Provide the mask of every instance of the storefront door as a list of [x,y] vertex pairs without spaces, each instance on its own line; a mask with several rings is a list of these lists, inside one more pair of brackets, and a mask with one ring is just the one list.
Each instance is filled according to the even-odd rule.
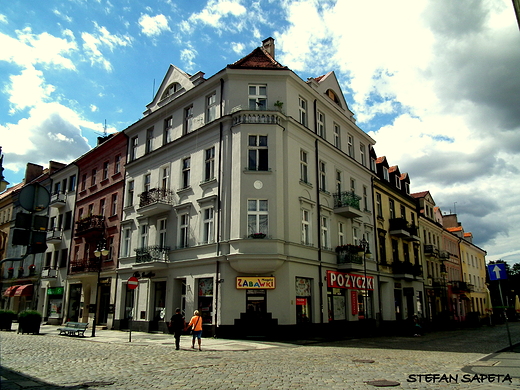
[[260,320],[264,318],[267,311],[267,294],[265,289],[247,289],[246,292],[246,312],[248,317],[258,319]]

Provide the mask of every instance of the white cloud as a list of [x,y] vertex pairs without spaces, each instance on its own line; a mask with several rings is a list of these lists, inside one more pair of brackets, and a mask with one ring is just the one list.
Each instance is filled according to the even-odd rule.
[[34,107],[39,103],[48,99],[51,94],[55,89],[54,86],[45,83],[42,72],[30,66],[19,75],[14,75],[10,76],[11,85],[6,90],[6,92],[9,96],[9,101],[11,105],[10,113],[30,107]]
[[236,53],[240,55],[241,54],[242,54],[245,48],[245,46],[243,43],[237,42],[232,42],[231,45],[232,50]]
[[167,18],[161,14],[152,17],[146,14],[140,17],[138,22],[141,27],[141,31],[148,36],[156,36],[160,34],[165,31],[170,31]]
[[81,36],[84,42],[83,45],[85,52],[89,57],[92,65],[93,64],[99,63],[105,70],[110,71],[112,70],[112,66],[109,60],[102,53],[101,49],[107,48],[108,50],[112,51],[117,47],[121,47],[130,46],[132,42],[132,38],[128,35],[115,34],[111,34],[104,26],[100,26],[94,22],[96,32],[92,34],[91,33],[83,32]]
[[[195,25],[200,24],[212,27],[212,28],[242,31],[245,19],[244,17],[247,12],[246,8],[241,4],[242,0],[209,0],[205,8],[198,13],[195,13],[190,16],[188,21],[183,21],[181,24],[181,28],[185,31],[190,32],[194,30]],[[235,17],[232,23],[227,23],[226,21],[228,17]]]
[[189,71],[193,71],[195,64],[194,60],[198,54],[196,50],[194,49],[190,43],[186,43],[187,48],[181,50],[180,57],[182,61],[184,61],[185,65],[185,69]]
[[7,18],[5,15],[1,14],[0,15],[0,23],[4,23],[6,24],[8,23]]
[[92,104],[91,103],[90,108],[91,112],[96,112],[98,111],[98,107],[96,105]]

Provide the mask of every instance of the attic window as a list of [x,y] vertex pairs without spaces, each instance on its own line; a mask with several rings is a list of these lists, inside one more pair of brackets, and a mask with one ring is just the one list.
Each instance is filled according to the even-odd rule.
[[165,99],[170,96],[174,94],[176,92],[181,89],[181,85],[179,83],[173,82],[175,83],[170,84],[165,90],[161,98],[161,100]]
[[338,105],[341,107],[341,103],[340,100],[337,95],[333,90],[329,89],[326,91],[326,95]]

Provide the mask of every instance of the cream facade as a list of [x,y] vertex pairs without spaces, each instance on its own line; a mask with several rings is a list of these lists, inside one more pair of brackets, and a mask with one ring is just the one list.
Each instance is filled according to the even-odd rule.
[[[165,330],[167,322],[178,306],[189,317],[195,308],[202,312],[205,329],[222,333],[240,330],[248,333],[265,332],[277,325],[298,326],[335,322],[347,332],[351,323],[376,316],[377,290],[374,285],[376,266],[374,260],[345,258],[337,248],[367,242],[368,248],[374,248],[373,206],[370,192],[372,175],[368,152],[374,141],[357,127],[333,72],[306,82],[274,60],[274,41],[268,38],[262,47],[208,79],[200,73],[190,76],[171,65],[144,118],[125,130],[129,140],[121,246],[118,293],[121,300],[116,306],[116,323],[122,328],[130,326],[144,330]],[[127,280],[133,276],[138,278],[139,285],[134,291],[127,288]]]

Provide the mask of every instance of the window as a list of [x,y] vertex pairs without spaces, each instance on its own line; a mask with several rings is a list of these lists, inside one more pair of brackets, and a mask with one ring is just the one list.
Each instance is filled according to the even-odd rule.
[[268,171],[268,151],[267,136],[257,135],[249,135],[249,153],[248,170],[261,171]]
[[389,181],[389,171],[387,167],[383,167],[383,176],[384,180]]
[[321,161],[320,160],[319,164],[320,184],[319,182],[320,187],[320,191],[326,192],[326,166],[325,162]]
[[115,158],[114,170],[114,174],[116,174],[120,172],[121,168],[121,155],[117,155]]
[[179,246],[180,248],[184,248],[188,247],[189,239],[189,216],[186,212],[185,214],[180,215],[179,222]]
[[151,176],[150,174],[146,174],[144,177],[143,190],[143,192],[148,192],[150,191],[151,181]]
[[146,135],[146,144],[145,153],[151,153],[149,152],[153,151],[153,127],[149,129],[148,128]]
[[321,244],[322,248],[329,248],[330,246],[329,237],[329,233],[328,224],[329,226],[328,218],[322,215],[321,220],[321,236],[322,234],[321,240]]
[[109,173],[109,162],[107,161],[103,163],[103,180],[104,180],[108,179]]
[[400,208],[401,218],[406,219],[406,211],[404,205],[400,205]]
[[336,190],[338,195],[341,194],[342,188],[342,172],[338,170],[336,170]]
[[94,168],[92,171],[91,176],[91,186],[95,186],[96,184],[97,176],[96,178],[97,174],[97,169]]
[[190,186],[190,169],[191,159],[189,156],[188,158],[184,158],[182,161],[182,184],[181,182],[182,189],[191,187]]
[[249,85],[249,110],[267,110],[267,85]]
[[109,215],[113,216],[117,215],[117,203],[118,197],[117,192],[116,194],[112,194],[111,205],[111,214]]
[[371,171],[376,172],[376,159],[372,158],[370,158],[370,167]]
[[350,178],[350,190],[354,195],[356,192],[356,182],[354,178]]
[[122,253],[122,257],[129,257],[130,255],[130,251],[131,233],[131,229],[129,228],[125,228],[123,232],[123,242]]
[[401,189],[401,181],[400,179],[396,174],[395,179],[395,183],[397,188],[400,189]]
[[206,97],[206,123],[208,123],[216,119],[217,115],[217,114],[216,93],[214,91],[212,94]]
[[76,189],[76,175],[72,175],[70,178],[69,182],[69,186],[68,191],[75,191]]
[[144,224],[140,226],[140,237],[139,241],[140,245],[140,248],[144,248],[147,247],[148,243],[148,234],[149,228],[148,224]]
[[255,200],[248,200],[248,235],[259,233],[268,234],[268,200],[253,199]]
[[88,217],[92,216],[93,214],[94,206],[93,204],[89,204],[88,207]]
[[205,166],[204,177],[204,181],[209,181],[213,179],[214,179],[215,157],[215,146],[205,150]]
[[157,239],[158,239],[157,243],[160,248],[164,248],[166,245],[167,224],[167,219],[161,219],[159,220],[158,221],[158,234]]
[[133,181],[129,181],[127,185],[127,190],[126,207],[131,206],[133,205],[134,191],[134,181],[132,180]]
[[395,204],[393,199],[389,199],[390,218],[390,219],[394,219],[395,217]]
[[307,126],[307,101],[300,97],[299,100],[299,121],[302,125]]
[[102,198],[100,201],[100,215],[105,216],[106,203],[105,198]]
[[65,214],[64,230],[68,230],[71,229],[72,223],[72,211],[67,211]]
[[202,232],[202,242],[205,244],[213,242],[213,237],[214,215],[214,207],[207,207],[202,210],[203,221]]
[[184,114],[184,134],[187,134],[193,131],[193,106],[190,106],[185,109]]
[[53,194],[59,194],[61,191],[61,182],[56,182],[54,185],[54,189]]
[[334,143],[335,147],[339,148],[341,147],[340,136],[340,127],[338,124],[334,124]]
[[366,145],[360,144],[360,161],[363,166],[366,166],[365,150],[365,146]]
[[325,117],[323,113],[319,111],[317,111],[317,133],[319,137],[325,138]]
[[353,158],[355,158],[354,151],[354,139],[352,135],[350,134],[348,134],[348,140],[347,151],[347,155]]
[[407,195],[410,195],[410,184],[406,182],[405,183],[405,191]]
[[162,95],[161,100],[173,95],[173,94],[181,89],[181,85],[180,84],[175,82],[175,83],[170,84],[165,90]]
[[301,175],[300,180],[305,183],[308,183],[308,153],[302,150],[300,152],[300,167]]
[[173,141],[172,137],[173,117],[171,116],[164,120],[163,129],[163,145],[164,145]]
[[368,195],[368,190],[367,186],[363,186],[363,196],[364,206],[364,210],[369,210]]
[[382,206],[382,198],[380,193],[376,193],[376,202],[377,212],[377,216],[381,218],[383,217]]
[[310,228],[310,213],[308,210],[304,209],[302,211],[302,244],[305,245],[310,245],[311,243]]
[[341,245],[345,245],[344,230],[344,224],[341,222],[339,222],[338,225],[338,245],[343,246]]
[[170,172],[170,168],[168,166],[161,168],[161,189],[164,191],[168,189],[169,189]]
[[138,136],[134,136],[136,137],[132,137],[130,144],[130,160],[132,161],[136,159],[137,157],[138,140]]

